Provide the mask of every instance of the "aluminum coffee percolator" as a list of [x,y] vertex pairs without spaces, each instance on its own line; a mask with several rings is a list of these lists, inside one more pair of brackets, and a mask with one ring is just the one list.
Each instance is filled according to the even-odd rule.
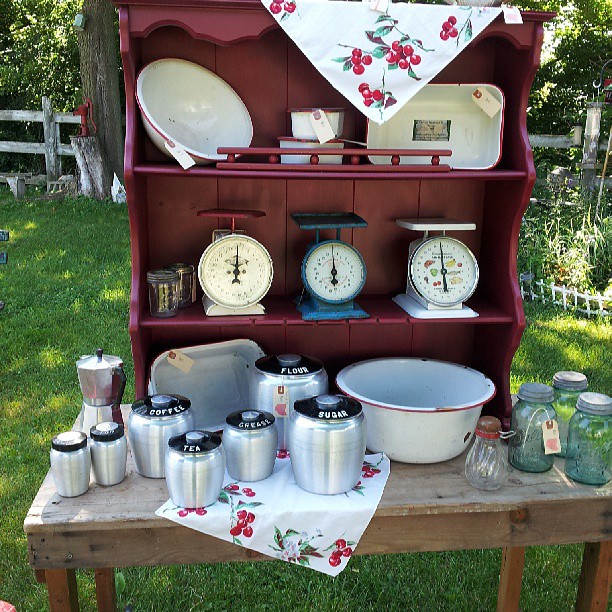
[[95,355],[84,356],[76,363],[80,387],[83,395],[83,402],[77,425],[77,429],[89,436],[91,427],[103,422],[113,421],[119,424],[123,424],[120,406],[126,383],[126,376],[124,372],[122,358],[110,355],[103,355],[103,350],[98,348]]

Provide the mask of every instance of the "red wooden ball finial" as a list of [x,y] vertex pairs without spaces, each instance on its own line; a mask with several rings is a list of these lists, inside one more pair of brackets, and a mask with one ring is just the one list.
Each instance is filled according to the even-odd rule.
[[440,162],[440,157],[437,155],[432,156],[431,165],[438,166]]
[[317,154],[313,154],[310,158],[310,163],[313,165],[317,165],[319,162],[319,157]]
[[400,162],[400,157],[397,155],[393,155],[391,159],[391,164],[394,166],[398,166]]
[[350,160],[352,165],[358,165],[360,161],[360,157],[357,155],[353,155]]

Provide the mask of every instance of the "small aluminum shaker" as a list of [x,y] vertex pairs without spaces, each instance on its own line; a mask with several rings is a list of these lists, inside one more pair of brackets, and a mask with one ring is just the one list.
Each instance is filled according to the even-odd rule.
[[81,431],[70,431],[59,434],[52,439],[50,455],[51,469],[58,493],[64,497],[76,497],[85,493],[89,487],[91,464],[90,453],[87,443],[87,436]]
[[96,483],[103,486],[111,486],[122,482],[125,476],[127,455],[127,442],[124,431],[124,426],[113,422],[102,422],[90,428],[90,449],[93,475]]
[[229,475],[234,479],[245,482],[255,482],[269,477],[272,473],[276,457],[278,434],[275,423],[275,418],[271,413],[257,410],[236,411],[227,417],[223,435],[223,445],[226,454],[227,468]]

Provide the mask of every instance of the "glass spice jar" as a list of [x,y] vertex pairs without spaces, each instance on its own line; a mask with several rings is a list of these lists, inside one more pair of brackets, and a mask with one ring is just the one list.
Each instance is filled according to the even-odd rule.
[[188,308],[195,300],[195,268],[192,264],[184,263],[176,263],[168,266],[168,269],[178,272],[179,278],[179,308]]
[[587,377],[582,373],[571,371],[561,371],[556,373],[553,378],[553,388],[555,396],[552,405],[556,412],[560,439],[561,451],[557,454],[562,457],[566,456],[567,439],[569,422],[576,410],[576,405],[579,395],[587,390],[588,384]]
[[176,316],[178,311],[179,299],[179,273],[173,270],[163,269],[148,271],[147,276],[149,295],[150,312],[153,317],[166,318]]
[[551,403],[554,398],[554,392],[550,386],[539,383],[524,383],[520,388],[518,394],[519,399],[512,411],[511,428],[516,434],[509,441],[508,457],[511,465],[522,471],[533,472],[544,472],[551,468],[554,462],[554,454],[545,454],[542,426],[546,421],[555,419],[556,415]]
[[588,392],[580,395],[577,402],[577,410],[569,422],[568,440],[565,467],[565,472],[572,480],[591,485],[603,485],[612,479],[612,398],[603,394]]
[[500,444],[501,430],[501,422],[497,418],[488,416],[479,418],[475,431],[474,443],[467,456],[465,466],[465,474],[468,481],[473,487],[482,490],[496,490],[506,483],[508,476],[508,464],[505,451]]

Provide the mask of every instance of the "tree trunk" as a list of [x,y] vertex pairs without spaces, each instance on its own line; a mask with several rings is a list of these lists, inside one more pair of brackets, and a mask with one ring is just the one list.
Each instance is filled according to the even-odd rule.
[[82,12],[86,19],[84,30],[78,33],[78,44],[80,56],[80,66],[83,95],[93,101],[93,116],[102,153],[106,160],[111,173],[107,184],[112,184],[113,171],[123,182],[123,169],[124,135],[119,90],[119,74],[115,20],[115,10],[109,0],[83,0]]

